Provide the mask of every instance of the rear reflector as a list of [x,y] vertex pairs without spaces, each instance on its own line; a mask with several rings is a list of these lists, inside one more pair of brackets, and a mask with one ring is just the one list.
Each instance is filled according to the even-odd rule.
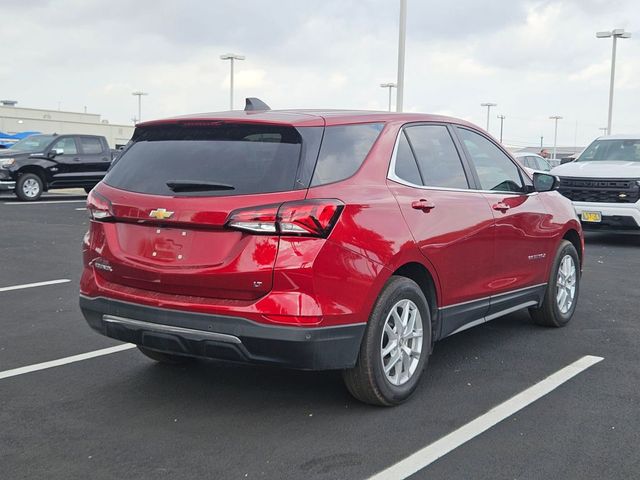
[[278,205],[269,205],[242,209],[232,212],[227,223],[227,227],[254,233],[317,237],[326,238],[337,221],[344,207],[341,201],[333,199],[314,199],[295,202],[288,202]]

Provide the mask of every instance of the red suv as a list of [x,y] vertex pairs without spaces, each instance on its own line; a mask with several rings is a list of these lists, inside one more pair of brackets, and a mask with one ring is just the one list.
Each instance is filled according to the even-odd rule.
[[398,405],[413,393],[435,341],[514,311],[528,308],[537,324],[559,327],[565,325],[574,313],[578,296],[584,244],[581,227],[569,200],[556,193],[557,178],[536,172],[532,180],[504,149],[482,130],[464,121],[441,116],[349,111],[292,110],[288,111],[252,110],[189,116],[138,124],[132,140],[87,200],[91,228],[84,238],[80,306],[90,326],[104,335],[132,343],[153,360],[175,363],[198,357],[283,366],[298,369],[340,369],[350,393],[362,401],[379,405]]

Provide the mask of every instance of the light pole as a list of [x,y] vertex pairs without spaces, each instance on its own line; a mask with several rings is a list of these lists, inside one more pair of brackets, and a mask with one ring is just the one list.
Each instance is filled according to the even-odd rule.
[[631,38],[631,32],[625,32],[624,29],[615,29],[611,31],[597,32],[596,35],[597,38],[613,38],[612,53],[610,82],[608,115],[607,134],[611,135],[612,127],[612,118],[613,100],[614,86],[615,70],[616,54],[617,38]]
[[500,119],[500,143],[504,142],[503,141],[503,127],[504,119],[507,118],[503,115],[498,115],[497,118]]
[[233,110],[234,81],[234,60],[245,60],[245,56],[231,53],[227,53],[220,56],[220,60],[230,60],[230,110]]
[[397,87],[398,86],[394,83],[390,82],[388,83],[384,83],[380,84],[380,87],[384,88],[388,88],[388,111],[391,112],[392,100],[392,89]]
[[142,96],[146,96],[149,94],[146,92],[140,91],[136,91],[131,93],[133,94],[131,95],[139,97],[138,98],[138,114],[137,121],[140,122],[141,120],[141,100]]
[[555,120],[554,144],[552,157],[555,161],[556,158],[557,142],[558,120],[559,120],[563,118],[562,116],[550,116],[549,118],[553,120]]
[[487,108],[487,114],[486,131],[489,132],[490,118],[490,109],[498,104],[494,103],[486,102],[488,103],[482,103],[481,106]]
[[404,80],[405,51],[406,35],[407,0],[400,0],[399,36],[398,51],[398,64],[397,83],[396,106],[396,112],[402,112],[403,108]]

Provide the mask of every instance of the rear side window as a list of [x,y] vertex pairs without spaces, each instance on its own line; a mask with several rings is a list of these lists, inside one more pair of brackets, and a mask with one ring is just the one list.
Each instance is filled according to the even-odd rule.
[[[125,190],[142,193],[173,196],[178,195],[224,196],[285,191],[308,186],[299,184],[298,171],[303,150],[303,129],[286,126],[247,124],[214,124],[210,125],[175,125],[143,127],[135,132],[133,142],[118,158],[104,180],[108,185]],[[317,141],[313,141],[309,154],[314,160],[317,155]],[[320,137],[316,131],[313,137]]]
[[79,137],[80,143],[82,150],[85,154],[97,154],[102,153],[103,149],[101,140],[99,138],[89,137]]
[[417,166],[416,161],[404,132],[403,130],[399,135],[395,164],[395,174],[398,178],[416,185],[423,185],[423,183]]
[[383,128],[384,124],[380,123],[372,123],[368,124],[344,125],[326,127],[324,134],[320,151],[312,181],[311,186],[327,184],[343,180],[353,175],[360,167]]
[[442,125],[419,125],[405,128],[405,132],[415,154],[420,172],[425,186],[464,189],[468,189],[468,183],[461,160],[454,143],[446,127]]

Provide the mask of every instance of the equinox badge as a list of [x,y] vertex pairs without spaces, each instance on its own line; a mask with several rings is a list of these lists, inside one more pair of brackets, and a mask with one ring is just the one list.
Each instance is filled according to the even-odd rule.
[[149,213],[149,217],[151,217],[157,219],[166,219],[170,218],[173,214],[175,212],[171,211],[167,211],[167,210],[163,208],[153,210]]

